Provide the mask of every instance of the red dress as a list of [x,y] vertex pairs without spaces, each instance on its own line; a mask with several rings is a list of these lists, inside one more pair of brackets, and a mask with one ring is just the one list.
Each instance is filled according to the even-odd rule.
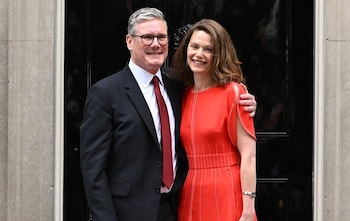
[[[240,158],[236,143],[236,119],[237,113],[246,131],[255,139],[255,133],[253,120],[248,113],[244,111],[242,106],[237,105],[236,90],[240,94],[246,92],[242,85],[232,82],[224,87],[213,87],[200,92],[195,92],[190,89],[185,90],[183,100],[181,129],[180,133],[182,142],[186,150],[189,162],[189,171],[187,177],[180,195],[180,201],[178,217],[179,221],[238,221],[242,211],[242,193],[240,181]],[[236,85],[238,90],[233,89]]]

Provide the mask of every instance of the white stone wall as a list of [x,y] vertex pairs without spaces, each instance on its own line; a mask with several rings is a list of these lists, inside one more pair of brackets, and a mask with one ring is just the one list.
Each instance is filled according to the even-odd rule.
[[0,57],[0,220],[6,221],[7,213],[7,123],[8,117],[7,113],[8,95],[7,85],[8,79],[8,17],[7,13],[8,9],[8,0],[0,0]]
[[325,21],[324,28],[325,61],[325,94],[324,101],[325,107],[324,114],[324,136],[324,201],[323,220],[344,220],[349,219],[350,215],[349,191],[350,179],[350,77],[350,1],[346,0],[334,0],[330,1],[325,1]]
[[55,1],[39,0],[1,0],[0,14],[1,18],[0,29],[0,56],[6,58],[5,64],[1,58],[1,73],[0,77],[1,91],[0,95],[1,109],[0,113],[1,135],[0,151],[5,155],[0,155],[1,163],[0,193],[1,198],[0,213],[0,220],[7,221],[44,221],[53,220],[54,202],[54,139],[55,67],[54,63],[55,53],[54,41],[55,27]]

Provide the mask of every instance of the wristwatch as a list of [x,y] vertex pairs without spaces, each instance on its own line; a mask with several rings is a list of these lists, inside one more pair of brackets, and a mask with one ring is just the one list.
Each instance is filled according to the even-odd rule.
[[244,191],[242,193],[243,195],[247,195],[251,197],[252,198],[256,198],[256,192],[252,192]]

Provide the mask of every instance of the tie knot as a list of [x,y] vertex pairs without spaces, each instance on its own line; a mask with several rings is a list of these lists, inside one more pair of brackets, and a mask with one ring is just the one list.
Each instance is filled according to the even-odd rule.
[[157,76],[154,76],[152,80],[152,82],[155,86],[155,84],[159,84],[159,80]]

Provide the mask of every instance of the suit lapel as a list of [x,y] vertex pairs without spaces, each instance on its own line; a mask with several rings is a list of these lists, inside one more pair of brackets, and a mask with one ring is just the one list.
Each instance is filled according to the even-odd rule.
[[129,68],[127,67],[124,69],[125,73],[124,77],[125,83],[125,88],[127,93],[138,112],[145,123],[153,138],[158,144],[158,141],[151,113],[143,95],[136,81]]

